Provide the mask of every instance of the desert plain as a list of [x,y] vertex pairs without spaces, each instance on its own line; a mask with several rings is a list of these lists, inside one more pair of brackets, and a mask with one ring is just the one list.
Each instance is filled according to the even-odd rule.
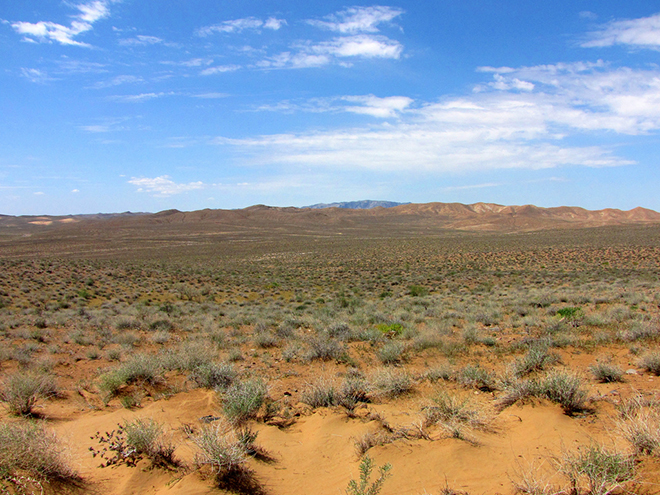
[[589,212],[581,209],[430,204],[366,210],[268,208],[70,217],[0,217],[0,493],[363,495],[550,494],[659,493],[660,485],[660,214],[647,210]]

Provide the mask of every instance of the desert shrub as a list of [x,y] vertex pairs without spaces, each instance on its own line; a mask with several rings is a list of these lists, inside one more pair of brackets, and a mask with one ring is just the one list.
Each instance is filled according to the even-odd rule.
[[641,362],[641,367],[650,372],[656,375],[660,375],[660,353],[656,352],[652,352],[647,354],[642,357]]
[[159,319],[152,321],[149,325],[149,329],[155,331],[169,332],[174,329],[174,325],[172,321],[168,319]]
[[253,338],[255,345],[261,348],[268,348],[277,347],[279,343],[279,339],[271,333],[267,331],[262,331],[254,334]]
[[487,425],[489,419],[484,414],[484,407],[477,404],[468,396],[461,397],[455,394],[450,394],[445,391],[441,391],[432,398],[433,405],[424,408],[425,419],[430,424],[434,424],[440,421],[450,423],[463,423],[475,427],[481,428]]
[[125,422],[123,426],[127,446],[132,449],[139,455],[145,455],[157,463],[174,464],[173,452],[175,448],[169,441],[165,439],[163,428],[159,423],[151,419],[142,418]]
[[505,380],[505,394],[498,402],[498,407],[503,408],[529,397],[545,398],[562,406],[567,415],[585,410],[588,397],[586,390],[582,388],[583,380],[576,374],[560,370],[553,370],[543,376],[533,379],[520,380],[516,378]]
[[456,378],[458,383],[465,387],[476,388],[483,391],[492,391],[496,389],[496,381],[494,375],[478,365],[474,365],[470,364],[459,370]]
[[330,407],[336,405],[339,401],[339,395],[333,382],[327,378],[321,377],[314,382],[307,384],[301,393],[301,401],[315,408],[320,407]]
[[413,387],[413,381],[410,375],[403,370],[393,369],[382,369],[374,373],[371,378],[371,383],[376,393],[386,397],[395,397],[410,392]]
[[115,335],[112,339],[114,343],[119,344],[126,348],[130,348],[136,346],[140,341],[140,336],[133,332],[122,332]]
[[230,364],[225,364],[205,363],[195,367],[188,377],[200,387],[219,390],[226,390],[233,382],[236,378],[236,372]]
[[468,396],[462,397],[444,392],[440,392],[433,399],[433,405],[424,408],[425,423],[428,425],[435,424],[439,424],[450,433],[452,437],[466,439],[470,439],[464,431],[464,427],[470,430],[476,429],[479,430],[487,430],[492,420],[493,416],[486,406],[476,403]]
[[0,401],[5,402],[12,414],[21,415],[30,415],[33,407],[39,399],[56,395],[57,389],[53,376],[47,374],[31,372],[16,372],[6,377],[0,385]]
[[504,384],[505,394],[498,400],[497,407],[502,409],[514,404],[519,401],[531,397],[536,397],[540,396],[538,380],[526,379],[521,380],[514,377],[512,378],[514,379],[508,380]]
[[228,418],[237,423],[241,423],[254,416],[265,400],[267,395],[267,386],[261,379],[252,379],[251,380],[235,382],[227,389],[223,396],[223,409]]
[[214,356],[213,350],[202,342],[185,342],[173,352],[169,354],[168,359],[169,362],[167,367],[171,369],[176,369],[182,371],[191,371],[200,366],[206,365],[211,362]]
[[565,476],[570,485],[570,493],[580,493],[580,488],[585,488],[587,493],[591,495],[607,495],[622,487],[635,478],[634,458],[617,450],[598,444],[590,444],[571,452],[564,451],[555,461],[558,472]]
[[376,325],[376,328],[380,334],[390,337],[395,337],[401,335],[404,331],[404,326],[400,323],[380,323]]
[[450,366],[446,365],[430,369],[424,374],[424,378],[428,380],[433,383],[440,380],[447,381],[453,379],[454,375],[454,370]]
[[347,408],[349,411],[354,409],[359,402],[369,402],[369,386],[367,382],[361,374],[352,374],[347,376],[342,383],[339,392],[339,404]]
[[379,477],[371,483],[370,479],[374,466],[373,460],[369,456],[365,456],[361,462],[359,467],[360,475],[359,481],[354,480],[350,480],[346,492],[347,495],[375,495],[379,494],[385,481],[390,476],[391,464],[386,464],[378,468],[379,470]]
[[34,422],[2,422],[0,426],[0,477],[5,478],[25,475],[48,480],[76,480],[78,476],[73,468],[69,465],[64,447],[55,434],[38,423]]
[[329,326],[326,330],[327,333],[330,338],[335,338],[341,341],[347,341],[352,339],[352,332],[350,327],[347,323],[341,322],[339,323],[335,323]]
[[151,341],[156,344],[164,344],[170,340],[170,333],[167,331],[156,331],[151,337]]
[[300,351],[300,346],[293,344],[288,344],[282,351],[282,357],[286,362],[290,362],[295,360],[298,356]]
[[321,360],[325,361],[339,358],[345,351],[345,347],[337,341],[323,336],[318,335],[313,337],[308,340],[308,349],[305,355],[305,358],[310,361],[315,360]]
[[114,349],[109,349],[106,353],[106,358],[111,361],[120,361],[122,353],[120,349],[116,348]]
[[589,371],[593,374],[594,378],[603,383],[618,382],[623,381],[623,370],[619,366],[609,363],[603,362],[599,362],[589,367]]
[[136,330],[141,328],[141,324],[136,318],[128,316],[122,316],[117,318],[117,319],[114,323],[114,327],[118,330]]
[[538,384],[537,394],[550,400],[562,406],[567,415],[582,411],[586,408],[587,392],[582,387],[583,381],[578,375],[560,370],[556,370],[547,374]]
[[413,297],[420,297],[427,296],[429,293],[429,289],[423,286],[419,285],[412,285],[408,287],[409,294]]
[[632,413],[625,414],[622,419],[617,422],[617,426],[623,437],[627,439],[632,445],[635,454],[657,454],[660,447],[660,416],[657,411],[642,410],[638,410]]
[[400,363],[403,359],[406,348],[404,344],[400,342],[396,341],[392,341],[384,344],[378,351],[377,356],[380,361],[384,364],[395,364]]
[[560,359],[557,355],[551,352],[549,352],[547,343],[541,342],[534,342],[529,347],[524,357],[516,360],[513,365],[513,371],[516,376],[521,377],[533,372],[544,370],[550,365],[554,364]]
[[123,385],[138,382],[156,384],[162,380],[163,368],[161,358],[158,356],[143,354],[137,354],[130,357],[127,361],[123,363],[99,377],[99,388],[106,393],[108,398],[115,395]]
[[355,449],[357,456],[361,458],[367,451],[376,446],[380,446],[388,444],[392,442],[396,439],[396,435],[391,432],[381,429],[380,430],[367,432],[355,439]]
[[161,358],[159,356],[147,354],[135,354],[119,366],[118,373],[124,377],[126,383],[143,382],[154,384],[158,382],[162,379],[162,374],[163,370]]
[[245,448],[241,443],[231,425],[225,421],[221,420],[203,426],[190,438],[196,448],[195,463],[198,467],[205,466],[210,466],[214,471],[218,477],[223,477],[240,468],[247,459]]

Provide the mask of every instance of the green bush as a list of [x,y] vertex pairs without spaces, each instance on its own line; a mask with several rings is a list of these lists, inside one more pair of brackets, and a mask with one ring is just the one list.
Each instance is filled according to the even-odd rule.
[[223,396],[223,409],[227,417],[232,421],[239,423],[243,422],[253,417],[264,402],[267,395],[267,386],[261,379],[252,379],[244,382],[235,382],[227,389]]
[[196,434],[190,438],[196,448],[195,463],[198,466],[210,465],[218,477],[223,477],[234,471],[238,470],[247,459],[245,448],[238,439],[232,427],[224,421],[216,421],[214,423],[202,426]]
[[375,481],[371,482],[370,479],[374,466],[373,460],[369,456],[365,456],[361,462],[359,467],[360,475],[359,481],[354,480],[350,480],[346,492],[347,495],[376,495],[380,492],[385,481],[390,475],[391,466],[389,463],[379,467],[379,476]]
[[168,441],[164,437],[163,427],[158,423],[152,419],[141,418],[125,422],[123,426],[127,445],[131,448],[139,455],[145,455],[157,463],[174,464],[173,454],[175,447]]

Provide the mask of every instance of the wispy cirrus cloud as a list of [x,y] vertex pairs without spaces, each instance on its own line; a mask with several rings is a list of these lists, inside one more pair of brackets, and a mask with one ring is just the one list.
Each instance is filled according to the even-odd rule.
[[264,20],[253,17],[244,18],[224,21],[213,25],[200,28],[195,33],[201,37],[205,37],[219,33],[240,33],[246,30],[259,30],[261,29],[278,30],[283,26],[287,24],[286,20],[273,17]]
[[345,34],[370,33],[379,32],[378,25],[389,22],[404,13],[404,10],[386,6],[373,6],[371,7],[352,7],[328,16],[323,20],[307,20],[306,22],[313,26]]
[[200,75],[204,75],[205,76],[224,73],[229,72],[233,72],[242,68],[238,65],[222,65],[220,66],[210,67],[200,71]]
[[[424,171],[436,173],[522,168],[545,169],[569,165],[600,167],[628,165],[635,162],[615,155],[615,136],[641,135],[660,131],[660,70],[613,69],[603,62],[523,67],[480,68],[481,72],[492,73],[493,82],[479,85],[473,94],[436,102],[413,102],[402,97],[392,100],[369,97],[344,97],[345,108],[335,101],[307,103],[309,111],[351,111],[381,117],[397,116],[397,120],[386,124],[346,128],[320,132],[272,134],[245,139],[216,138],[216,144],[234,147],[257,164],[289,164],[315,167],[397,172]],[[580,146],[569,144],[569,137],[584,136],[597,144]],[[278,110],[284,111],[296,110],[295,103],[283,102]]]
[[403,47],[399,42],[380,35],[354,35],[356,36],[339,37],[332,40],[311,45],[308,50],[312,53],[322,55],[329,55],[342,58],[351,57],[376,58],[386,58],[397,59],[400,57]]
[[597,30],[590,33],[587,37],[588,39],[581,44],[582,47],[606,47],[616,45],[625,45],[643,48],[660,49],[660,13],[648,17],[629,20],[621,20],[613,21],[603,25]]
[[41,21],[34,23],[20,21],[11,23],[11,25],[16,32],[23,35],[24,41],[33,42],[55,42],[66,45],[89,47],[89,44],[74,39],[79,35],[91,30],[95,22],[109,16],[109,5],[112,0],[95,0],[90,2],[79,4],[74,7],[80,12],[72,17],[74,18],[68,26],[48,21]]
[[21,68],[21,76],[30,81],[31,82],[41,84],[54,80],[54,78],[50,77],[47,73],[39,69],[29,68]]
[[356,35],[335,38],[329,41],[300,43],[294,45],[292,51],[286,51],[263,59],[255,64],[256,68],[275,69],[287,68],[296,69],[319,67],[334,63],[349,65],[353,59],[399,59],[404,47],[399,42],[380,35]]
[[139,76],[129,75],[119,75],[104,81],[99,81],[92,86],[95,89],[101,89],[118,86],[126,84],[134,84],[144,82],[143,78]]
[[180,194],[191,191],[205,188],[207,185],[200,181],[187,183],[175,183],[170,176],[164,175],[153,178],[142,178],[132,177],[128,183],[138,187],[137,192],[152,194],[158,197],[165,197]]
[[177,92],[169,91],[171,92],[155,92],[143,93],[128,95],[115,95],[108,97],[115,101],[130,103],[139,103],[160,98],[170,96],[175,96],[181,94]]
[[292,44],[288,50],[264,58],[254,65],[259,68],[274,69],[288,68],[293,69],[320,67],[334,63],[345,66],[351,66],[354,59],[399,59],[403,51],[403,44],[379,33],[379,26],[390,22],[405,12],[400,9],[383,6],[373,6],[371,7],[352,7],[327,16],[322,20],[306,20],[309,25],[340,34],[331,39],[323,41],[308,40]]
[[302,101],[293,101],[286,100],[273,105],[264,105],[257,108],[258,111],[272,111],[290,113],[299,111],[316,113],[329,112],[335,113],[346,112],[367,115],[378,118],[389,118],[397,116],[415,101],[410,98],[402,96],[380,97],[373,95],[349,95],[327,98],[315,98]]
[[164,43],[164,40],[158,37],[152,36],[142,35],[138,35],[133,38],[127,38],[121,39],[117,42],[123,46],[142,46],[155,45]]

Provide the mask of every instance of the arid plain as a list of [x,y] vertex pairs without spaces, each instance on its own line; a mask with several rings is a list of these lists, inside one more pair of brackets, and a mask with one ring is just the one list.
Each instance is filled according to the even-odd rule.
[[591,212],[577,208],[510,207],[435,203],[363,210],[273,208],[257,206],[242,210],[57,217],[0,217],[0,493],[197,494],[227,493],[349,495],[544,494],[660,493],[660,214],[649,210]]

